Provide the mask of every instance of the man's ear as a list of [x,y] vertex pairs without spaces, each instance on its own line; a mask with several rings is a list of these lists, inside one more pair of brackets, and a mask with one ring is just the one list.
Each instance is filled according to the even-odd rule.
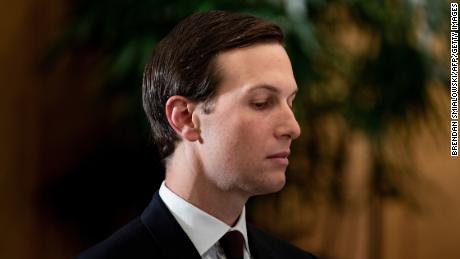
[[199,119],[195,111],[197,105],[193,102],[182,96],[172,96],[167,100],[165,108],[166,114],[168,121],[171,126],[176,132],[179,135],[184,139],[192,142],[197,140],[201,142],[201,133],[200,128]]

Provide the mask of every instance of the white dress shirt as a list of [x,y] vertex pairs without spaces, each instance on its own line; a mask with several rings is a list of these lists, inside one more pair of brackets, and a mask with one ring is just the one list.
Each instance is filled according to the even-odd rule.
[[230,227],[225,223],[216,218],[191,204],[177,195],[168,188],[163,181],[159,190],[159,194],[161,198],[171,212],[174,217],[187,235],[203,259],[224,259],[226,258],[218,242],[223,235],[228,232],[234,230],[240,231],[244,238],[244,259],[250,259],[250,254],[247,234],[245,214],[245,210],[244,206],[240,216],[234,227]]

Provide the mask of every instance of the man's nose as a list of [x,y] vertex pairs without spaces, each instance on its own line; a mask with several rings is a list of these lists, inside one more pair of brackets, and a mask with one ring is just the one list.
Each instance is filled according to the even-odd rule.
[[279,123],[276,130],[276,135],[277,137],[281,137],[286,136],[293,140],[299,137],[301,133],[301,130],[299,125],[296,119],[293,110],[288,107],[282,110],[284,111],[281,113]]

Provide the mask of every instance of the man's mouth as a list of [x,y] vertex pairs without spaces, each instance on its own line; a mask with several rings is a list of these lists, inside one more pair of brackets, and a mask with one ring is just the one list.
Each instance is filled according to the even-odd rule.
[[280,165],[287,166],[289,163],[288,157],[290,153],[289,149],[288,151],[284,151],[280,152],[267,156],[267,160],[268,159],[273,162]]

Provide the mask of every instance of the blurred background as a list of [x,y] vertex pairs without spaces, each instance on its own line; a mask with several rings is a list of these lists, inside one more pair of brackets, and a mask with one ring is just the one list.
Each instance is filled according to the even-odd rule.
[[460,258],[460,187],[460,159],[450,157],[450,99],[449,95],[450,23],[449,2],[421,0],[333,0],[232,0],[138,0],[100,1],[18,0],[5,3],[0,13],[0,258],[69,258],[104,238],[140,213],[148,203],[164,176],[142,109],[140,88],[143,68],[154,46],[178,21],[195,12],[212,9],[246,12],[273,21],[281,26],[286,34],[286,46],[292,62],[300,91],[296,99],[295,110],[303,133],[293,146],[286,188],[280,193],[251,199],[248,204],[248,220],[284,239],[323,258],[346,259]]

